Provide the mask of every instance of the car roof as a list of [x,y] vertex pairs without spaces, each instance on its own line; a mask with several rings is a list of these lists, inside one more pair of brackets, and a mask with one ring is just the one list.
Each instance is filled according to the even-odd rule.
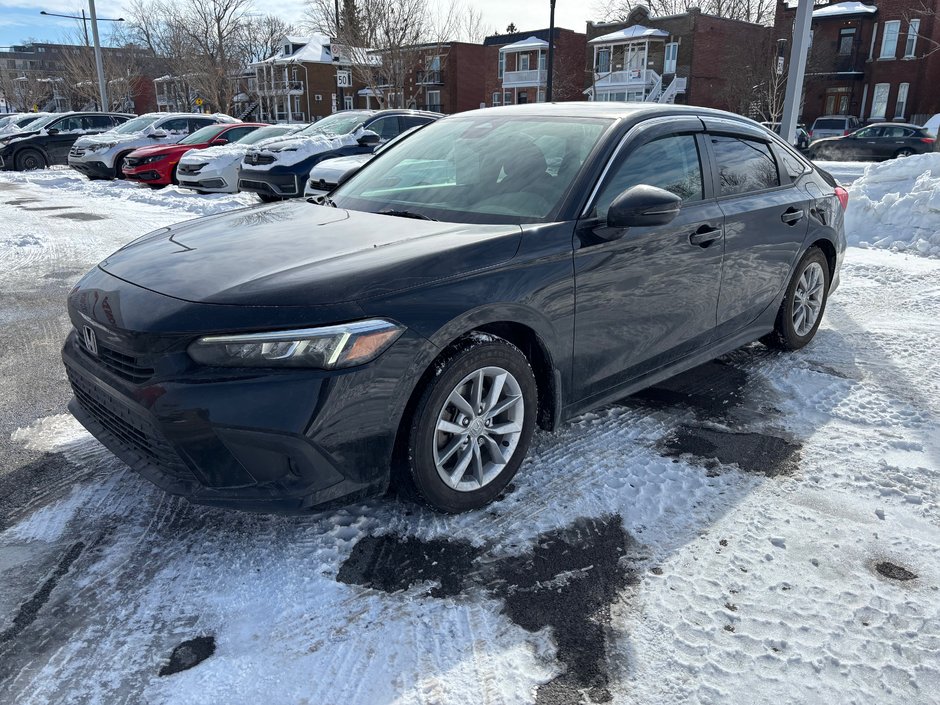
[[855,116],[839,115],[824,115],[816,118],[816,120],[827,119],[844,119],[842,120],[857,119]]
[[924,128],[915,124],[899,122],[880,122],[876,123],[870,123],[864,127],[901,127],[914,129],[919,130]]
[[433,117],[443,117],[443,114],[434,112],[415,109],[387,109],[371,112],[374,116],[397,115],[415,115]]

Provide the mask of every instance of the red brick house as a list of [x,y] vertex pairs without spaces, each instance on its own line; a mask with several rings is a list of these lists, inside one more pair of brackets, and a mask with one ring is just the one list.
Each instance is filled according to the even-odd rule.
[[483,45],[460,42],[441,43],[415,48],[423,54],[414,76],[410,78],[409,94],[415,96],[412,107],[448,114],[479,108],[483,101],[485,82],[486,50]]
[[590,100],[613,100],[671,102],[733,110],[730,81],[743,60],[741,47],[764,45],[769,35],[768,28],[756,24],[707,15],[695,7],[683,14],[653,18],[645,7],[639,6],[632,10],[625,21],[601,23],[588,22],[585,73],[587,77],[584,93]]
[[[510,34],[496,35],[485,38],[483,45],[486,50],[485,93],[480,100],[488,106],[538,102],[544,102],[547,83],[547,63],[549,43],[549,28]],[[585,35],[567,29],[555,27],[554,35],[553,101],[583,100],[583,57],[585,49]]]
[[[940,0],[926,0],[922,7],[907,0],[866,0],[866,2],[841,2],[815,8],[812,21],[812,43],[807,62],[801,120],[810,124],[817,116],[833,114],[853,115],[868,121],[896,120],[921,124],[940,109],[940,20],[935,15],[940,12]],[[796,10],[780,0],[777,5],[774,29],[775,37],[790,42]]]

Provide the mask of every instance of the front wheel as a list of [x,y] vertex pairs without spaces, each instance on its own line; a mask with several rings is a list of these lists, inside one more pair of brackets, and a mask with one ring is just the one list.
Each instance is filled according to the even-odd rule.
[[462,340],[437,367],[441,371],[426,386],[414,412],[409,435],[407,482],[421,500],[438,511],[454,513],[480,508],[496,499],[517,472],[528,450],[537,417],[537,386],[533,372],[525,356],[516,346],[496,336],[480,335]]
[[16,155],[15,164],[18,171],[29,171],[46,168],[47,164],[46,159],[42,153],[33,149],[24,149]]
[[796,350],[802,348],[812,340],[820,324],[826,305],[829,287],[829,265],[825,255],[818,247],[812,247],[805,254],[796,268],[778,312],[773,332],[761,339],[768,346],[788,350]]
[[895,155],[898,158],[902,158],[914,155],[914,150],[908,148],[904,148],[897,151]]

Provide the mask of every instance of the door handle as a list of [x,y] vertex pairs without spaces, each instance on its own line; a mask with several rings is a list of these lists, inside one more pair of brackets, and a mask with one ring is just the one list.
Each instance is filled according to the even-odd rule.
[[703,225],[689,236],[689,243],[702,247],[706,247],[716,240],[720,238],[723,232],[721,227],[712,227],[707,225]]
[[788,225],[793,225],[803,218],[805,213],[804,210],[790,207],[781,216],[781,220]]

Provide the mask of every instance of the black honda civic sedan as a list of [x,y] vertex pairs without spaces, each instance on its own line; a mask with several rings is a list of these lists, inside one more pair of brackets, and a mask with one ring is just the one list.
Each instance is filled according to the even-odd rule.
[[[671,105],[566,103],[492,108],[446,117],[382,153],[318,205],[302,201],[256,206],[157,230],[120,249],[85,276],[68,295],[73,328],[62,353],[74,396],[69,409],[106,447],[159,486],[200,503],[256,510],[300,510],[384,492],[391,483],[440,511],[476,509],[495,499],[522,465],[536,425],[546,429],[757,339],[790,351],[808,344],[818,328],[843,259],[846,191],[773,134],[750,120],[718,111]],[[399,178],[408,164],[426,174],[421,180]]]

